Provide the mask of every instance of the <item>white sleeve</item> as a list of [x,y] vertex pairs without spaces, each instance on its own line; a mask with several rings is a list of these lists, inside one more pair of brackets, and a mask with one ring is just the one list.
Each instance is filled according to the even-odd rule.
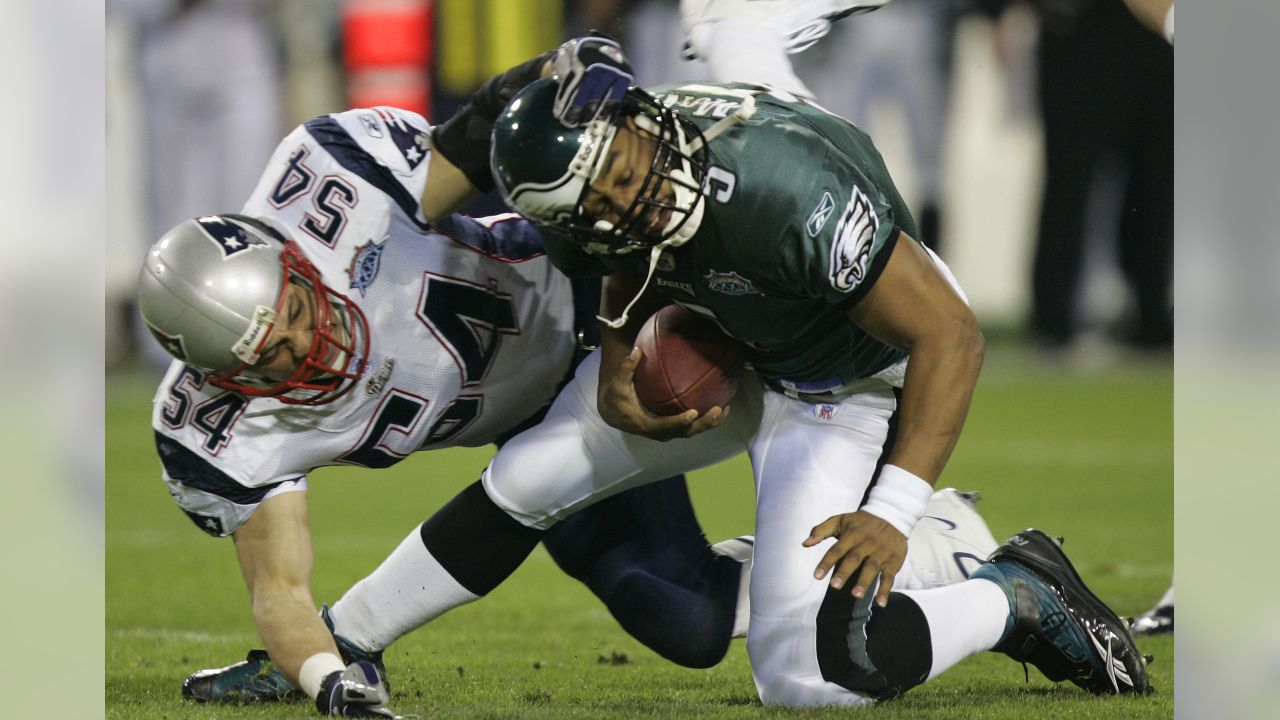
[[361,176],[384,192],[417,221],[425,225],[426,219],[421,212],[420,201],[426,186],[431,148],[430,125],[420,114],[397,108],[380,106],[342,112],[316,118],[303,126],[313,139],[349,171]]

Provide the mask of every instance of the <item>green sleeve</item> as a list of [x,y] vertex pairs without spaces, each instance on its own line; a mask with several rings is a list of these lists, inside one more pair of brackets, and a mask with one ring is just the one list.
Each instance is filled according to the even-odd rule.
[[782,268],[792,278],[788,281],[807,294],[837,305],[852,306],[874,285],[900,235],[890,197],[859,171],[857,163],[837,148],[830,147],[807,195],[818,199],[800,227],[793,228],[794,241],[784,245]]

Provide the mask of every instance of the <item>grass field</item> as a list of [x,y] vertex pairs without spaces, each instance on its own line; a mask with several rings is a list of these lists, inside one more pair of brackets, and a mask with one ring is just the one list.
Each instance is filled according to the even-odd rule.
[[[1086,582],[1121,615],[1142,613],[1166,590],[1173,568],[1172,370],[1168,363],[1123,361],[1104,371],[1082,375],[1036,366],[1017,348],[991,347],[963,438],[940,484],[983,491],[982,511],[998,539],[1029,525],[1066,537],[1066,547]],[[787,711],[763,708],[755,696],[744,644],[736,641],[725,661],[708,671],[686,670],[667,663],[625,635],[589,591],[563,576],[540,547],[514,576],[486,599],[454,612],[399,642],[386,653],[398,711],[428,718],[670,718],[848,717],[850,710]],[[307,717],[315,711],[305,703],[272,707],[201,707],[179,700],[180,680],[193,670],[233,662],[258,643],[230,541],[206,537],[172,504],[160,480],[148,420],[152,387],[137,375],[110,377],[107,392],[106,716],[120,720]],[[479,474],[489,450],[461,450],[419,455],[383,472],[325,469],[312,476],[311,509],[317,559],[314,589],[318,601],[331,601],[381,560],[411,528]],[[1070,685],[1053,685],[1032,670],[1029,684],[1020,665],[992,652],[967,660],[937,680],[871,712],[885,718],[1167,718],[1173,715],[1173,640],[1159,637],[1139,644],[1157,659],[1151,669],[1156,695],[1134,699],[1094,698]],[[701,521],[712,540],[750,532],[753,500],[746,462],[739,460],[692,475],[691,488]]]

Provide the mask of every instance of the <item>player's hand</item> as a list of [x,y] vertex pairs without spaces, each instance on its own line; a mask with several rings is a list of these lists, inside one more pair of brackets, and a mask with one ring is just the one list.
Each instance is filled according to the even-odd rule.
[[594,34],[590,36],[571,39],[558,48],[551,62],[553,74],[559,84],[553,107],[556,116],[566,127],[582,127],[604,112],[611,111],[621,100],[634,80],[634,72],[617,42],[606,35]]
[[678,415],[666,416],[657,415],[644,408],[636,395],[633,383],[634,375],[642,356],[640,348],[633,348],[630,354],[622,360],[610,378],[602,374],[598,396],[598,409],[602,417],[609,425],[622,431],[661,441],[689,437],[722,425],[728,415],[729,408],[713,407],[699,417],[698,411],[692,409]]
[[903,565],[907,550],[907,537],[884,520],[865,511],[834,515],[813,528],[808,538],[803,541],[803,546],[812,547],[826,539],[834,537],[838,540],[829,547],[814,572],[815,578],[821,580],[834,568],[830,584],[833,589],[842,589],[851,579],[856,581],[850,593],[857,598],[863,598],[879,575],[880,581],[875,600],[876,604],[882,607],[886,605],[896,575]]

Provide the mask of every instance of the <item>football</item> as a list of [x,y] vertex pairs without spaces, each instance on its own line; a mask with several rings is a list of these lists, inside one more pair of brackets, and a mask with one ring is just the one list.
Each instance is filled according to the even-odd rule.
[[714,406],[727,406],[738,389],[744,363],[744,356],[740,344],[723,333],[715,323],[678,305],[669,305],[654,313],[641,328],[635,343],[644,353],[635,373],[633,382],[638,399],[650,411],[659,415],[677,415],[691,408],[702,414]]

